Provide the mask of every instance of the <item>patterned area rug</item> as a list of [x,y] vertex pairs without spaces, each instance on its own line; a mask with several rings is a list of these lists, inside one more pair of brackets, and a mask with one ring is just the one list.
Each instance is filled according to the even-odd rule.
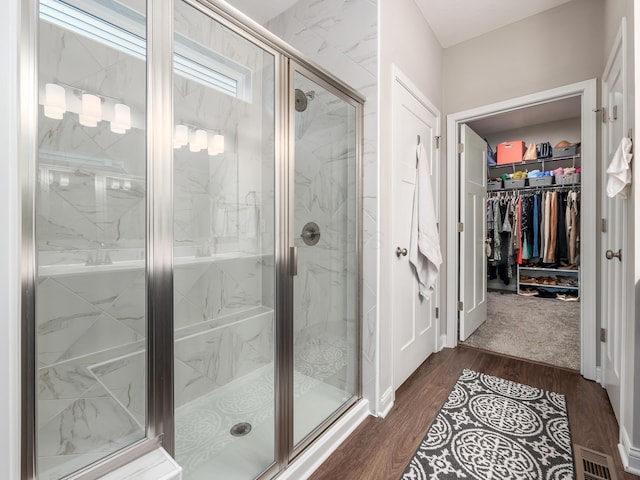
[[503,379],[464,369],[449,396],[403,474],[402,480],[441,480],[445,479],[502,480],[567,480],[575,478],[572,446],[565,397],[559,394],[524,385]]

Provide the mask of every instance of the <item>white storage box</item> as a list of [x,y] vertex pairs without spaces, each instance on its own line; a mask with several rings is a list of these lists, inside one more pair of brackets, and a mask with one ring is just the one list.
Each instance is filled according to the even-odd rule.
[[531,186],[549,186],[553,184],[554,177],[552,176],[544,176],[542,177],[538,177],[528,178],[528,185]]

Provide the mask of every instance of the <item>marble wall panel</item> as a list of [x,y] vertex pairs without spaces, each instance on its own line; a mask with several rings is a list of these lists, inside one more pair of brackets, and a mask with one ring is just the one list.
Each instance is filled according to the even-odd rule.
[[[273,314],[264,314],[240,321],[236,323],[210,331],[189,336],[177,341],[175,347],[176,358],[192,369],[208,378],[217,387],[224,385],[265,365],[273,362],[274,356],[273,331]],[[189,370],[181,369],[182,374],[192,374]],[[180,382],[185,383],[184,378]]]

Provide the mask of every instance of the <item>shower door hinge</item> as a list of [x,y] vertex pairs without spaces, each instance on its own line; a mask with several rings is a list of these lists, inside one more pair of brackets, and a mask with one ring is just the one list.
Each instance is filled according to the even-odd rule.
[[435,318],[438,319],[439,317],[439,307],[436,307],[435,310]]
[[464,231],[464,223],[460,222],[458,224],[458,233],[463,233]]
[[602,233],[606,233],[607,229],[606,224],[606,220],[607,219],[603,218],[601,220],[601,229]]
[[463,154],[464,152],[464,144],[460,143],[459,145],[458,143],[458,152],[459,154]]
[[464,309],[464,305],[462,301],[459,301],[458,304],[458,311],[463,311]]
[[434,139],[435,139],[436,149],[439,149],[440,147],[440,142],[441,136],[435,136]]
[[601,328],[600,331],[600,341],[604,343],[606,343],[606,330],[605,328]]

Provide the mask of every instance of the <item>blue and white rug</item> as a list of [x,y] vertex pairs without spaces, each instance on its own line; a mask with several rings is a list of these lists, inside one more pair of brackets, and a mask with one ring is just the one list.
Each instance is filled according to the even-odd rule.
[[446,401],[403,474],[402,480],[447,480],[452,479],[493,480],[567,480],[575,478],[572,445],[565,396],[470,370],[464,369]]

